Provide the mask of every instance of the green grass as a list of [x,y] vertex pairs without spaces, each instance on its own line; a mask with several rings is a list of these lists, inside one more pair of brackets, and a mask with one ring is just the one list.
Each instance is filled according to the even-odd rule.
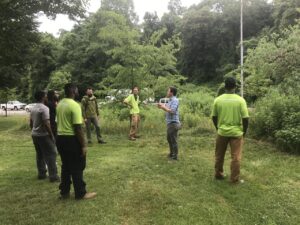
[[[99,145],[95,144],[89,148],[87,163],[87,167],[84,174],[88,190],[98,192],[97,198],[86,201],[77,201],[72,198],[64,201],[58,200],[58,185],[36,179],[35,154],[30,135],[24,124],[28,119],[20,117],[0,118],[0,224],[7,225],[88,225],[92,224],[123,225],[141,225],[145,224],[170,225],[253,225],[257,224],[274,225],[300,225],[300,157],[279,152],[269,144],[247,139],[245,145],[242,164],[242,177],[246,182],[241,185],[233,186],[227,181],[215,181],[213,177],[214,155],[214,132],[206,127],[200,127],[193,129],[183,129],[180,133],[180,153],[178,162],[170,162],[165,158],[168,152],[164,129],[154,134],[147,130],[143,132],[144,137],[136,142],[128,142],[126,133],[110,135],[106,132],[104,135],[108,145]],[[227,154],[225,169],[229,174],[229,154]],[[104,127],[104,131],[109,131],[109,127]],[[58,156],[58,165],[60,161]]]

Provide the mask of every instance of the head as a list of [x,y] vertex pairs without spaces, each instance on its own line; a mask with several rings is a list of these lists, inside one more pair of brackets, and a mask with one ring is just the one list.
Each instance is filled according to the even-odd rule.
[[49,90],[47,94],[48,100],[48,101],[53,102],[57,102],[59,100],[59,96],[58,92],[53,90]]
[[90,97],[93,96],[93,89],[91,88],[87,88],[86,93],[86,95]]
[[64,89],[65,95],[67,98],[71,98],[74,99],[79,96],[78,89],[76,85],[71,83],[69,83],[65,85]]
[[225,89],[228,93],[228,91],[232,92],[230,91],[235,91],[236,87],[236,79],[232,77],[227,77],[225,80]]
[[168,88],[167,97],[169,98],[177,95],[177,88],[176,87],[172,87],[172,86]]
[[46,91],[37,91],[34,96],[36,101],[36,102],[43,103],[45,104],[47,101],[47,95]]
[[139,93],[139,88],[138,87],[134,87],[132,90],[132,92],[135,96],[136,95]]

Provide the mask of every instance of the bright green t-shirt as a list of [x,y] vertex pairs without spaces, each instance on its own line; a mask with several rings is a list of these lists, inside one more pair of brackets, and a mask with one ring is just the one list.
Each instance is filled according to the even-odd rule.
[[236,94],[223,94],[215,99],[212,112],[212,116],[216,116],[218,119],[218,134],[222,136],[229,137],[238,137],[243,135],[243,131],[242,120],[244,118],[248,118],[249,116],[248,112],[247,105],[244,99]]
[[68,98],[63,98],[59,103],[56,109],[56,115],[57,125],[58,135],[68,135],[70,136],[75,135],[73,125],[76,124],[81,124],[83,123],[81,107],[80,106],[77,102],[72,99]]
[[139,114],[140,110],[139,109],[139,96],[137,96],[137,101],[135,98],[133,94],[130,95],[123,101],[129,104],[130,105],[131,105],[130,115],[131,114]]

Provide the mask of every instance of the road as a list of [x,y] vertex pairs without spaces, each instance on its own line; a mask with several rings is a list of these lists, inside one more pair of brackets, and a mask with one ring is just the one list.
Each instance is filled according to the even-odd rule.
[[[24,110],[8,110],[7,113],[8,116],[25,116],[30,114]],[[0,115],[1,117],[6,115],[6,114],[5,110],[0,109]]]

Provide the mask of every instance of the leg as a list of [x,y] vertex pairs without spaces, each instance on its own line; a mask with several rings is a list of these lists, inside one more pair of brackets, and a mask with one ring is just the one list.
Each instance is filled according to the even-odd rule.
[[70,158],[69,156],[70,162],[70,169],[74,188],[75,194],[75,198],[79,199],[83,197],[86,193],[86,184],[83,179],[83,172],[85,168],[86,164],[86,158],[81,156],[81,149],[80,144],[76,137],[72,137],[74,138],[71,138],[69,143],[70,149],[69,148],[70,154]]
[[42,137],[41,139],[43,146],[43,153],[48,170],[49,176],[50,181],[57,181],[59,178],[57,173],[56,158],[56,150],[54,142],[53,142],[49,136],[44,136],[46,137]]
[[218,135],[216,140],[215,157],[215,176],[218,180],[218,178],[223,178],[224,174],[223,171],[224,159],[227,147],[229,140],[229,138]]
[[138,113],[136,116],[136,132],[135,137],[138,137],[137,133],[138,133],[139,126],[140,122],[140,116]]
[[238,137],[240,138],[232,138],[230,139],[231,155],[231,160],[232,158],[231,165],[231,182],[237,182],[239,181],[240,171],[240,163],[242,155],[242,149],[243,141],[243,137]]
[[62,163],[61,172],[61,182],[59,186],[61,196],[65,196],[69,195],[70,191],[71,179],[71,173],[69,167],[70,167],[69,162],[67,149],[68,145],[67,141],[62,137],[58,136],[57,141],[57,148],[61,158]]
[[135,138],[136,134],[137,126],[137,115],[133,115],[135,114],[131,115],[131,127],[129,137],[131,138]]
[[178,124],[169,124],[168,127],[168,132],[167,130],[168,136],[167,134],[168,138],[169,145],[171,149],[171,156],[173,159],[177,159],[178,151],[178,147],[177,138],[178,134],[179,126]]
[[87,137],[89,144],[91,141],[91,118],[87,118],[86,123],[86,127]]
[[34,137],[34,136],[32,137],[36,152],[36,162],[38,173],[38,177],[39,179],[43,179],[47,177],[46,176],[47,171],[45,162],[43,152],[41,147],[44,145],[41,145],[39,137]]
[[79,170],[77,171],[73,171],[72,173],[72,177],[75,193],[75,198],[77,199],[81,199],[86,193],[86,188],[85,190],[86,184],[83,179],[83,170]]
[[101,139],[102,137],[100,133],[100,128],[99,123],[97,117],[93,117],[92,119],[91,117],[91,121],[94,126],[96,130],[96,133],[98,142],[102,141]]
[[168,125],[167,132],[167,139],[169,146],[169,157],[171,158],[173,154],[172,147],[171,134],[170,135],[171,131],[169,127]]

